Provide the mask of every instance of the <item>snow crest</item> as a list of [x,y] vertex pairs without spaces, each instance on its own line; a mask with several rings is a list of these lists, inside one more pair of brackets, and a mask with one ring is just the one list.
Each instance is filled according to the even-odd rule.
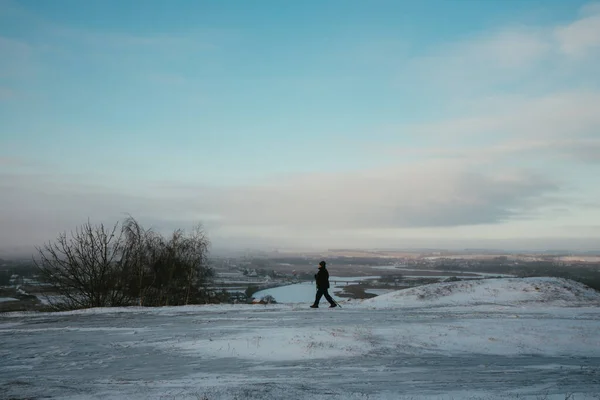
[[486,305],[490,304],[507,306],[530,305],[579,306],[600,305],[600,293],[578,282],[561,278],[508,278],[473,280],[431,284],[394,292],[363,301],[362,305],[376,308],[421,307],[425,305],[438,306],[465,306]]
[[5,302],[19,301],[19,299],[7,297],[0,297],[0,303]]

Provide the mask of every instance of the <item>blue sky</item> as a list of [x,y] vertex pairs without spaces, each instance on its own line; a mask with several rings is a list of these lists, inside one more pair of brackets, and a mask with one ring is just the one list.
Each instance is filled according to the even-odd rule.
[[160,229],[203,223],[216,246],[254,246],[292,248],[347,247],[473,246],[600,247],[600,189],[596,185],[600,160],[600,3],[580,1],[232,1],[101,1],[0,1],[0,248],[38,244],[87,220],[114,221],[127,212]]

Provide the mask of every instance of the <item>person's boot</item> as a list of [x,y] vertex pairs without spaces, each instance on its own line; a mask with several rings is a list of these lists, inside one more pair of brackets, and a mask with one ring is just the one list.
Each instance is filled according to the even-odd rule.
[[332,308],[337,307],[337,304],[333,303],[334,304],[331,304],[329,308]]
[[317,307],[319,306],[314,304],[309,307],[311,308],[319,308]]

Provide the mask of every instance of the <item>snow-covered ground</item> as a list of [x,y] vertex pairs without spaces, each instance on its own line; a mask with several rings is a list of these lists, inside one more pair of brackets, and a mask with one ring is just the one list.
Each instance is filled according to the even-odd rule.
[[421,286],[394,292],[366,300],[361,304],[376,308],[419,307],[426,305],[435,306],[471,306],[485,304],[516,306],[528,305],[533,306],[546,306],[551,305],[574,306],[594,304],[600,299],[600,294],[577,282],[559,278],[505,278],[501,279],[489,279],[447,282]]
[[311,299],[302,304],[188,306],[184,307],[95,309],[55,313],[0,313],[0,398],[121,399],[371,399],[566,399],[596,399],[600,398],[600,295],[570,280],[533,278],[452,282],[430,285],[387,294],[364,301],[342,301],[342,309],[308,309]]
[[19,301],[19,299],[7,297],[0,297],[0,303],[4,302]]

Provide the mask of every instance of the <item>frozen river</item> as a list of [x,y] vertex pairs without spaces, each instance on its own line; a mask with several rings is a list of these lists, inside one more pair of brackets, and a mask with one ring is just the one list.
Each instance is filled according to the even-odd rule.
[[[255,299],[260,299],[265,296],[270,295],[279,303],[301,303],[312,304],[315,298],[316,292],[315,281],[311,282],[305,282],[272,288],[259,291],[252,295]],[[336,292],[342,292],[344,287],[349,284],[357,283],[366,280],[371,280],[381,278],[378,276],[354,277],[340,277],[330,276],[331,287],[328,292],[337,300],[341,300],[336,297]],[[326,302],[325,298],[322,298],[322,302]]]

